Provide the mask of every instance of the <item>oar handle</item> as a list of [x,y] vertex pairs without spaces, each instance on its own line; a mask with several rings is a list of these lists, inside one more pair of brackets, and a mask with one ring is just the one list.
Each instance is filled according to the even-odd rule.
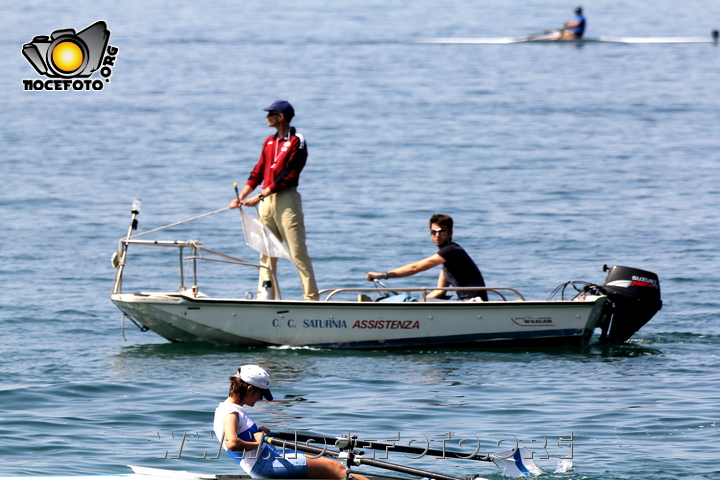
[[[410,446],[390,444],[368,441],[357,441],[357,447],[375,450],[384,450],[402,453],[412,453],[422,456],[426,455],[433,456],[457,459],[493,462],[492,457],[475,454],[471,455],[446,450],[415,447]],[[336,441],[343,437],[330,437],[292,432],[271,432],[275,437],[298,442],[305,442],[309,441],[322,442],[327,445],[336,446]]]
[[[366,465],[418,476],[430,478],[437,480],[465,480],[459,478],[431,472],[368,458],[364,458],[356,455],[354,459],[356,464]],[[298,451],[310,453],[337,458],[341,456],[341,452],[300,444],[296,442],[267,436],[263,438],[265,442],[278,447],[289,447]]]

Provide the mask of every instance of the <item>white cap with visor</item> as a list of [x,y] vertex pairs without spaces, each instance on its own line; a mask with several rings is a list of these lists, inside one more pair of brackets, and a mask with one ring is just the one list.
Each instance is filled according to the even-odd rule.
[[262,390],[263,392],[263,398],[269,401],[273,401],[273,396],[269,389],[270,383],[270,376],[263,368],[257,365],[243,365],[234,376],[235,377],[239,378],[246,383]]

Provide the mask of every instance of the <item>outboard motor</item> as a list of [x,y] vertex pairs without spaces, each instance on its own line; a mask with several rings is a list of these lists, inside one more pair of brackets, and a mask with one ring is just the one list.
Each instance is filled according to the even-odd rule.
[[602,287],[606,292],[608,298],[613,304],[612,315],[606,316],[599,326],[603,329],[600,341],[606,343],[622,343],[626,341],[652,318],[657,311],[661,309],[660,286],[658,276],[652,272],[621,266],[614,266],[609,268],[605,264],[602,270],[609,271]]

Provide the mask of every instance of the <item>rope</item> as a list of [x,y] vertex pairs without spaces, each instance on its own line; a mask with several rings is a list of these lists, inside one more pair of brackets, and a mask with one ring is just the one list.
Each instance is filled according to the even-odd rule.
[[212,212],[201,215],[185,220],[181,221],[161,227],[148,231],[140,233],[127,237],[127,239],[130,239],[155,232],[164,229],[179,225],[185,223],[225,211],[229,209],[228,207]]

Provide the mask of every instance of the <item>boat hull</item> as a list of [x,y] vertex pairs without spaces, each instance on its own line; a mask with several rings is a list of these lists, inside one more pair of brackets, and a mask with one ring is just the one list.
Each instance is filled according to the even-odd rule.
[[325,348],[375,349],[380,348],[404,348],[436,346],[576,345],[584,345],[589,342],[607,300],[604,296],[581,301],[447,302],[351,302],[337,301],[315,302],[271,300],[273,301],[197,298],[177,293],[154,294],[114,294],[111,299],[123,312],[161,336],[173,342],[186,342],[200,340],[239,347],[258,346],[303,346]]
[[484,38],[433,38],[418,40],[414,43],[435,44],[484,44],[495,45],[525,43],[550,43],[563,44],[572,43],[576,44],[595,43],[636,44],[662,44],[719,43],[715,37],[609,37],[609,36],[593,38],[573,39],[565,39],[559,40],[555,38],[553,33],[546,35],[541,35],[522,37]]
[[[116,480],[120,479],[131,480],[167,480],[171,479],[178,480],[223,480],[250,479],[251,477],[246,475],[228,474],[207,474],[184,471],[133,466],[129,465],[135,473],[129,474],[91,475],[63,476],[14,476],[0,477],[0,480],[19,480],[40,479],[65,480]],[[389,477],[377,477],[369,476],[368,480],[385,480]],[[407,477],[408,480],[412,480],[418,477]]]

